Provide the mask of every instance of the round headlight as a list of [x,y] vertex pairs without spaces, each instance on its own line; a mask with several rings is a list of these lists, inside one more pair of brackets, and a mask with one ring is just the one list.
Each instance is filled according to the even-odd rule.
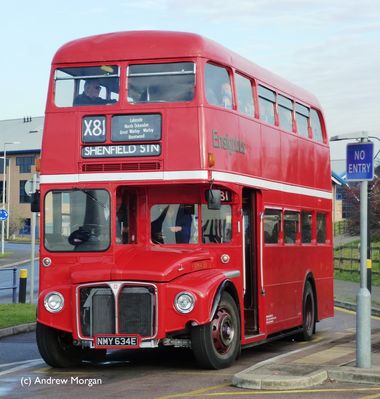
[[176,310],[181,313],[188,313],[192,311],[194,307],[195,303],[195,298],[192,293],[186,292],[182,292],[178,294],[177,295],[174,302],[174,303]]
[[45,296],[44,303],[46,310],[52,313],[55,313],[61,311],[64,305],[64,297],[58,292],[51,292]]

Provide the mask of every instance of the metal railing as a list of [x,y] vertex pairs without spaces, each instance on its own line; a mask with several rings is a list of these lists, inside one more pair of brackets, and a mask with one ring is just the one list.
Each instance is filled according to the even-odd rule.
[[[360,274],[360,245],[343,245],[334,249],[334,268],[336,271],[345,272],[356,273]],[[371,246],[372,272],[372,276],[378,275],[380,278],[380,246]]]
[[3,287],[0,286],[0,290],[8,290],[12,289],[12,303],[16,303],[17,301],[17,268],[3,268],[5,269],[0,269],[0,272],[13,272],[13,282],[11,286],[7,286]]

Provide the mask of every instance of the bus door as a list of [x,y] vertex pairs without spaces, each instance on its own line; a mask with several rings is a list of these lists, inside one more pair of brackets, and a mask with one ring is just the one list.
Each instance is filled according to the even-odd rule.
[[245,318],[244,334],[246,337],[258,334],[259,330],[258,321],[258,302],[257,293],[258,289],[257,278],[257,268],[258,258],[256,248],[257,248],[256,243],[257,237],[255,216],[256,214],[256,191],[244,188],[243,193],[243,249],[244,284],[244,320]]

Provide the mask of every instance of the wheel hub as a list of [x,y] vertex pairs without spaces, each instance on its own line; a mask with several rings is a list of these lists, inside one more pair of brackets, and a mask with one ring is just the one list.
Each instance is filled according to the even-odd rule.
[[212,322],[212,336],[215,348],[221,354],[227,353],[230,349],[235,335],[235,330],[232,318],[230,314],[224,309],[219,309],[215,317]]

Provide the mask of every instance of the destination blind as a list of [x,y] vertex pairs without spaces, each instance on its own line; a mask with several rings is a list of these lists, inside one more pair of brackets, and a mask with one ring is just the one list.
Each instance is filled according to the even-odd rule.
[[141,144],[119,145],[86,146],[82,147],[82,158],[105,158],[128,157],[138,157],[159,156],[161,153],[161,145],[157,143],[158,144]]

